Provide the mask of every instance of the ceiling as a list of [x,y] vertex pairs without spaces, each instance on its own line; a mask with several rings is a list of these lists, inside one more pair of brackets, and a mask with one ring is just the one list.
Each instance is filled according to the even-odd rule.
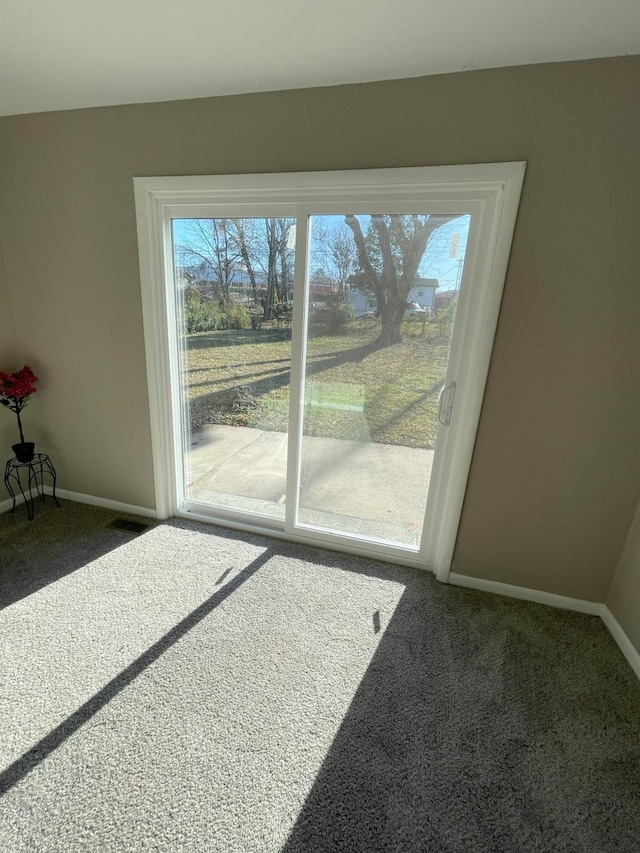
[[231,0],[187,0],[164,4],[151,0],[5,0],[0,7],[0,115],[370,81],[503,66],[640,53],[640,0],[377,0]]

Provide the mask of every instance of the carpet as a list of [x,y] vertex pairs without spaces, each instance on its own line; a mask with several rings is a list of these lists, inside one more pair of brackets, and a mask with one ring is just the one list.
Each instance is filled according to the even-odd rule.
[[0,847],[7,851],[248,851],[349,851],[488,851],[640,851],[640,684],[598,618],[439,584],[419,571],[181,520],[157,523],[137,538],[104,527],[116,513],[63,501],[63,507],[39,506],[33,523],[20,513],[0,515]]

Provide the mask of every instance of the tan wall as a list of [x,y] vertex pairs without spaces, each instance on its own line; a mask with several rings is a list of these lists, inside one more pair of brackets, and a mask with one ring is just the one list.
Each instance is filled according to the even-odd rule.
[[[21,367],[21,352],[19,348],[12,306],[5,271],[1,239],[0,242],[0,371],[12,371]],[[15,415],[3,409],[0,413],[0,462],[4,467],[4,463],[11,454],[10,446],[20,440]],[[8,496],[0,493],[0,503]]]
[[527,160],[528,168],[489,380],[455,558],[455,571],[589,599],[605,599],[640,492],[640,459],[635,450],[640,429],[639,360],[640,297],[637,256],[637,189],[640,184],[639,56],[617,60],[511,68],[364,85],[11,117],[0,122],[0,231],[5,239],[7,273],[18,316],[25,316],[24,344],[36,352],[48,385],[41,398],[44,440],[56,455],[64,487],[144,506],[153,506],[152,467],[131,176],[313,170]]
[[639,653],[640,653],[640,505],[639,505],[622,554],[607,601],[607,605]]

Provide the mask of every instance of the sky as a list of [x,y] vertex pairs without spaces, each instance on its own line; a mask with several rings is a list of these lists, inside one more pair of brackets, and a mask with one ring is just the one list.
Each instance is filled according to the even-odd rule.
[[[435,235],[427,249],[419,273],[422,277],[439,279],[440,291],[454,289],[458,282],[467,243],[470,216],[465,214],[441,227]],[[189,227],[192,220],[177,218],[174,222],[174,238],[176,245],[189,239],[193,240],[193,229]],[[344,225],[344,215],[324,215],[313,219],[321,219],[323,224],[327,229],[340,228]],[[363,231],[366,231],[366,224],[363,220]],[[457,242],[457,252],[454,248]]]

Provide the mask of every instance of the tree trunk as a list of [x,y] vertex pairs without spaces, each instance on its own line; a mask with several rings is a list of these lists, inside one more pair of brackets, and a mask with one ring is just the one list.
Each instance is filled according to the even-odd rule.
[[377,342],[380,347],[383,347],[395,344],[400,343],[402,339],[402,324],[405,308],[405,304],[390,303],[381,307],[380,314],[382,324],[382,328]]
[[236,237],[242,260],[248,273],[252,294],[252,300],[257,305],[259,301],[257,283],[255,274],[247,243],[244,227],[241,220],[235,218],[234,222],[236,230]]
[[274,309],[274,295],[278,295],[278,272],[277,268],[278,254],[278,237],[275,219],[265,219],[265,230],[267,241],[267,288],[265,314],[264,320],[268,320],[273,317]]

